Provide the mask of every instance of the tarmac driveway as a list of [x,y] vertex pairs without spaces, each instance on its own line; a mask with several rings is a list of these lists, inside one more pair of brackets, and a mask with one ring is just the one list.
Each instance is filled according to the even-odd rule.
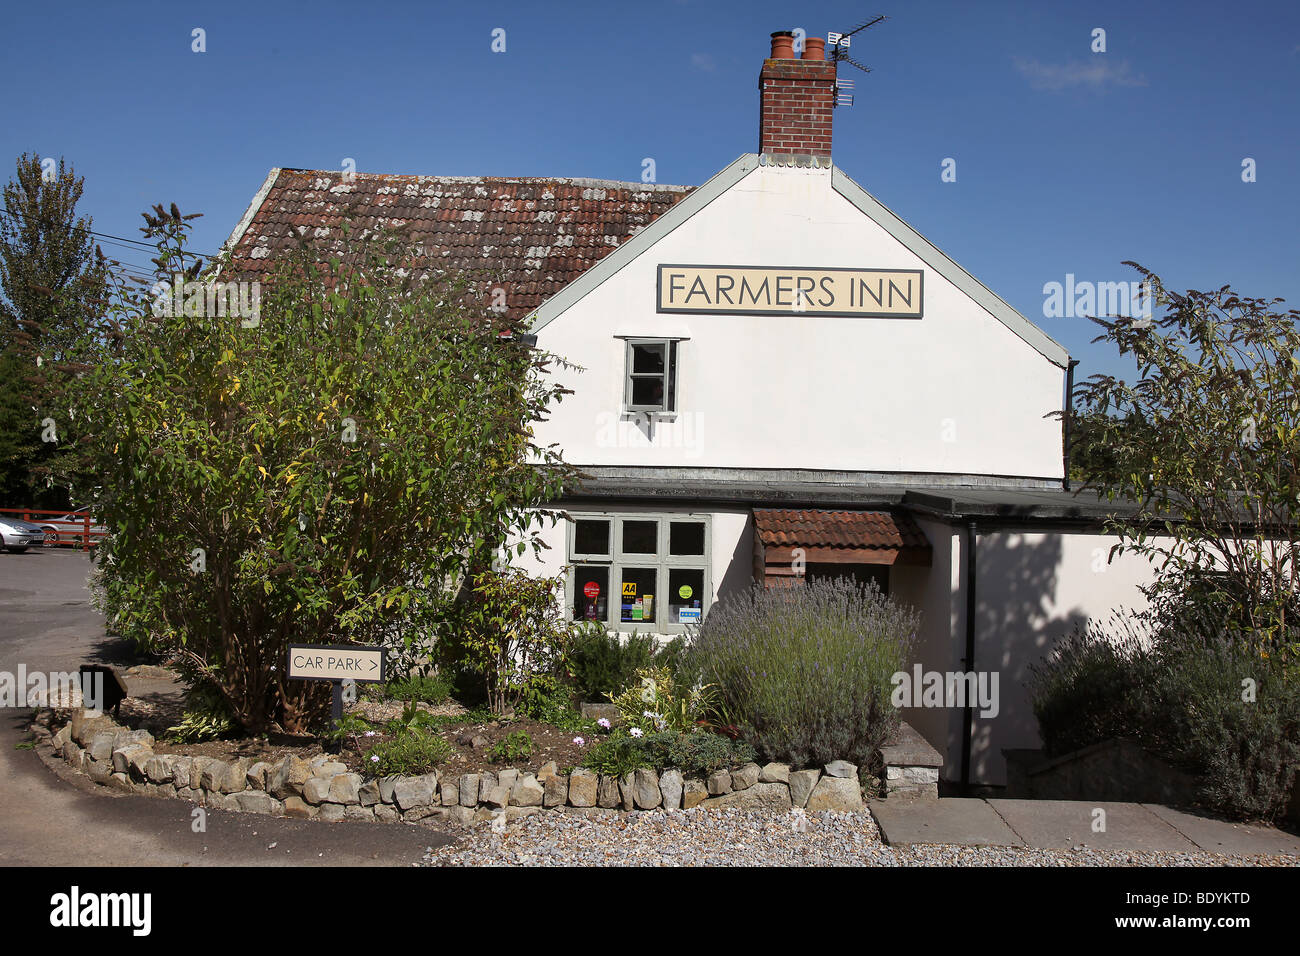
[[[421,825],[345,823],[329,824],[206,810],[206,832],[194,832],[191,803],[111,792],[63,769],[52,773],[33,751],[14,748],[28,738],[31,710],[3,708],[0,717],[0,864],[17,866],[406,865],[417,863],[430,848],[455,842],[447,832]],[[84,553],[62,550],[36,550],[21,554],[0,553],[0,670],[14,675],[22,663],[28,672],[75,671],[81,663],[104,663],[122,667],[135,663],[129,643],[105,636],[102,616],[91,607],[86,581],[92,565]],[[159,682],[127,680],[133,696],[166,690]]]

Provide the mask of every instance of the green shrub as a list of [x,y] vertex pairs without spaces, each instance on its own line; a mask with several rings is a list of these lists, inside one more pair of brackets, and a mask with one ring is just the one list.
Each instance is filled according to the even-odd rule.
[[471,592],[460,611],[458,649],[463,664],[483,676],[488,706],[495,711],[505,713],[519,706],[528,682],[539,675],[553,674],[562,666],[575,628],[554,613],[557,596],[563,593],[563,576],[552,578],[534,578],[514,567],[497,571],[485,571],[473,576]]
[[433,705],[445,703],[452,696],[453,682],[449,676],[438,673],[430,675],[415,674],[391,680],[381,686],[384,698],[394,700],[419,701]]
[[529,678],[523,689],[520,704],[520,713],[528,718],[555,726],[562,730],[576,732],[589,729],[590,721],[586,721],[573,705],[572,690],[558,677],[547,673]]
[[1241,642],[1225,639],[1171,641],[1158,649],[1152,700],[1160,709],[1148,715],[1142,735],[1154,751],[1167,754],[1191,772],[1200,783],[1200,801],[1215,811],[1248,818],[1275,818],[1286,810],[1300,760],[1300,689],[1276,657],[1263,658]]
[[1045,747],[1051,756],[1065,753],[1118,736],[1128,737],[1185,771],[1198,782],[1197,801],[1212,810],[1236,817],[1272,819],[1285,811],[1300,759],[1300,694],[1283,655],[1271,652],[1273,637],[1258,647],[1241,638],[1241,631],[1191,627],[1178,632],[1165,628],[1148,633],[1131,621],[1121,621],[1074,635],[1042,663],[1031,667],[1030,693]]
[[601,774],[620,775],[639,769],[677,769],[688,775],[703,775],[717,770],[740,765],[753,761],[756,755],[752,747],[742,742],[734,742],[725,737],[707,732],[686,733],[664,732],[647,733],[639,738],[620,731],[594,744],[581,765]]
[[534,745],[530,735],[524,731],[518,731],[509,734],[486,751],[488,758],[493,763],[505,763],[520,760],[526,760],[532,756]]
[[899,715],[891,703],[891,675],[905,669],[920,615],[882,595],[874,585],[864,587],[846,579],[828,579],[768,590],[758,587],[713,606],[692,644],[691,654],[705,680],[716,684],[731,722],[765,759],[786,762],[796,767],[818,766],[842,757],[866,768],[874,762],[883,739],[897,726]]
[[197,743],[209,741],[232,735],[237,728],[221,693],[209,685],[201,683],[186,692],[184,712],[180,724],[166,729],[172,739],[181,743]]
[[716,694],[716,689],[711,685],[688,688],[679,693],[675,686],[672,674],[666,666],[655,666],[637,672],[635,681],[617,695],[610,695],[611,702],[618,708],[622,723],[629,728],[636,727],[644,732],[665,731],[688,733],[696,728]]
[[633,681],[637,671],[650,666],[655,656],[655,639],[649,635],[631,635],[624,643],[616,636],[610,636],[602,626],[583,626],[571,643],[567,658],[568,666],[580,702],[597,702],[607,700],[611,694],[617,694]]
[[439,726],[439,719],[417,706],[415,701],[406,704],[401,715],[387,721],[384,726],[384,732],[390,736],[397,736],[407,733],[430,729]]
[[447,741],[440,737],[422,730],[414,730],[403,733],[389,741],[381,743],[370,749],[365,756],[365,769],[367,773],[376,776],[401,775],[419,775],[429,772],[451,755],[452,747]]
[[1144,718],[1151,668],[1150,635],[1132,621],[1114,618],[1106,625],[1096,622],[1066,638],[1044,663],[1030,664],[1029,691],[1047,756],[1056,757],[1113,737],[1132,737]]

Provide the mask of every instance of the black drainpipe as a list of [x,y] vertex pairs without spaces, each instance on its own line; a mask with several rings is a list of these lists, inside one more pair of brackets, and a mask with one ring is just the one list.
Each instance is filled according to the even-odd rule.
[[[972,519],[968,522],[966,590],[966,645],[964,663],[964,670],[971,673],[974,669],[975,645],[976,582],[977,522]],[[963,796],[968,796],[971,789],[970,769],[973,726],[973,703],[968,696],[964,710],[961,766],[961,787]]]
[[1073,404],[1074,370],[1080,360],[1067,359],[1066,395],[1063,419],[1063,459],[1064,471],[1063,490],[1071,491],[1070,469],[1071,433],[1071,423]]

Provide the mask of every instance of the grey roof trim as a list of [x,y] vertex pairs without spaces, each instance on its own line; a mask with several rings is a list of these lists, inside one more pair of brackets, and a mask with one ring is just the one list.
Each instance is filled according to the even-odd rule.
[[241,219],[221,249],[222,255],[233,251],[251,224],[256,214],[261,208],[281,171],[280,167],[273,167],[268,174],[262,185],[254,196]]
[[975,278],[854,181],[837,166],[832,166],[833,188],[946,279],[1005,325],[1011,331],[1059,367],[1065,368],[1069,360],[1068,351]]
[[742,155],[680,201],[663,215],[544,302],[531,314],[532,332],[536,333],[651,247],[701,210],[758,166],[758,155],[750,153]]

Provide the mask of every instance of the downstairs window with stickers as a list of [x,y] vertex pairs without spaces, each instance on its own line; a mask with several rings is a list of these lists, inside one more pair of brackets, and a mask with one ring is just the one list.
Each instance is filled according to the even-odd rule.
[[571,566],[569,601],[572,619],[599,622],[612,629],[661,633],[681,633],[689,625],[701,623],[709,601],[710,528],[707,515],[574,514],[569,536],[569,559]]

